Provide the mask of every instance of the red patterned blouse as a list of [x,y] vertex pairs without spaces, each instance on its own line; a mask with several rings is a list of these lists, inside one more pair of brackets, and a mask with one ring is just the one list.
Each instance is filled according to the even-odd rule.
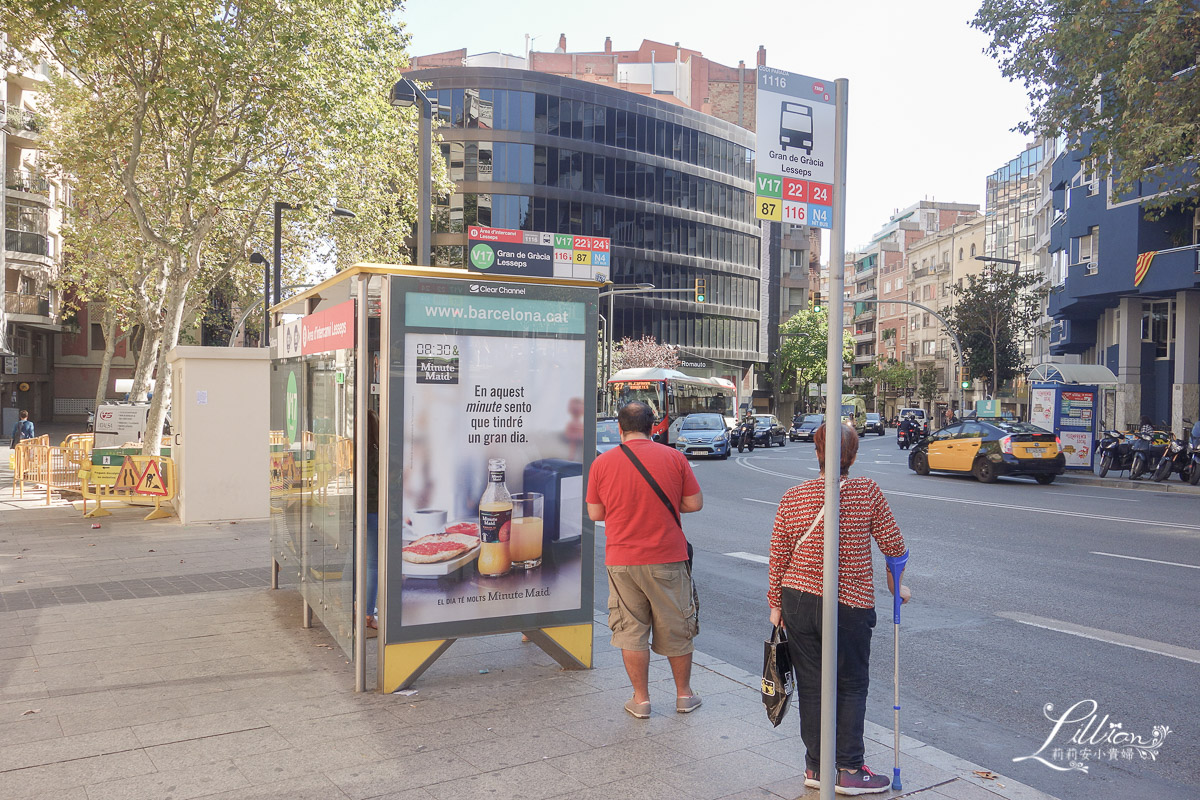
[[[898,556],[905,552],[906,547],[892,512],[878,484],[866,477],[844,479],[841,487],[839,569],[839,603],[864,609],[874,607],[874,596],[871,543],[873,537],[884,555]],[[779,504],[770,545],[768,602],[772,608],[780,608],[780,593],[783,586],[821,595],[824,539],[824,521],[819,522],[807,540],[797,549],[796,545],[824,505],[824,479],[815,479],[789,489]]]

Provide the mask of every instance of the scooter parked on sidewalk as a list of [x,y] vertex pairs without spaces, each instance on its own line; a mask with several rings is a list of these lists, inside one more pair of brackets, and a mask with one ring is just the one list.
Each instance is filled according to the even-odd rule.
[[[1182,481],[1189,481],[1192,469],[1192,461],[1189,443],[1180,437],[1172,437],[1163,455],[1159,460],[1151,479],[1159,483],[1165,480],[1173,473],[1177,473]],[[1184,430],[1191,429],[1191,420],[1184,420]]]
[[1100,453],[1099,468],[1099,477],[1105,477],[1111,470],[1122,471],[1129,469],[1133,458],[1133,434],[1128,434],[1115,430],[1106,430],[1099,443],[1098,448]]
[[1168,438],[1160,431],[1152,432],[1137,432],[1131,447],[1133,453],[1130,468],[1130,479],[1138,480],[1156,465],[1168,448]]
[[1189,481],[1190,485],[1195,486],[1200,485],[1200,421],[1197,421],[1190,431],[1188,447],[1190,456],[1190,468]]

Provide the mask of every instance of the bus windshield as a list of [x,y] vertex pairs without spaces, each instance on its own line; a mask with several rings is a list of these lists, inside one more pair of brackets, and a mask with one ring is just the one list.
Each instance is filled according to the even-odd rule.
[[810,114],[801,113],[786,107],[782,114],[781,121],[781,128],[804,133],[812,133],[812,118]]
[[646,403],[653,411],[656,419],[662,419],[664,412],[663,383],[655,381],[631,381],[611,384],[612,398],[614,413],[629,403],[636,401]]

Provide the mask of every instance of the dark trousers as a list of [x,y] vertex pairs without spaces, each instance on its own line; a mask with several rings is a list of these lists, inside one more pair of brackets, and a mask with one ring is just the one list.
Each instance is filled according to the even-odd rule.
[[[864,724],[869,682],[869,662],[872,631],[876,623],[875,609],[862,609],[838,604],[836,740],[836,766],[854,771],[862,766],[864,757]],[[796,687],[802,739],[807,749],[806,764],[809,769],[820,770],[820,756],[822,597],[813,594],[783,587],[781,601],[783,620],[788,636],[789,650],[796,675]]]

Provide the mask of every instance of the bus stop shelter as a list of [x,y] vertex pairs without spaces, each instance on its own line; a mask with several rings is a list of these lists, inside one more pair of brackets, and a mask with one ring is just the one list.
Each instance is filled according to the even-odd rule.
[[[377,592],[377,689],[388,693],[408,686],[458,638],[522,631],[566,668],[591,668],[595,530],[585,511],[583,481],[595,452],[597,305],[599,282],[445,269],[359,264],[270,309],[276,330],[271,363],[271,554],[276,586],[299,590],[304,627],[317,618],[355,665],[357,691],[366,687],[367,638],[376,634],[365,625],[368,593]],[[499,477],[512,500],[480,502]]]

